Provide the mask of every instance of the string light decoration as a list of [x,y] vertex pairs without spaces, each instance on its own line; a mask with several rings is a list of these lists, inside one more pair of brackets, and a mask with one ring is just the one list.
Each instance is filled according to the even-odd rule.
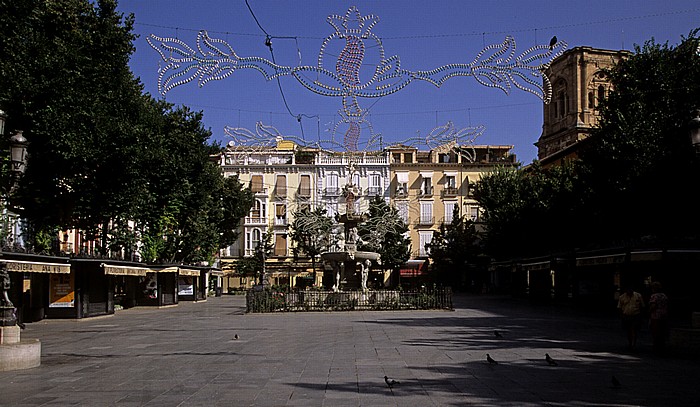
[[[357,7],[351,6],[344,15],[331,15],[326,20],[336,30],[324,39],[320,48],[317,65],[282,66],[262,57],[240,57],[226,41],[210,37],[206,31],[199,31],[194,49],[178,38],[161,37],[151,34],[146,38],[151,47],[157,51],[165,63],[158,71],[158,91],[164,95],[175,87],[194,81],[201,87],[210,81],[225,79],[239,69],[254,69],[260,72],[267,81],[290,75],[309,90],[320,95],[342,98],[343,123],[350,125],[343,140],[344,147],[349,150],[356,149],[366,111],[361,108],[357,98],[377,98],[392,94],[402,89],[415,80],[427,81],[440,88],[449,78],[460,76],[472,76],[481,85],[499,89],[509,95],[513,87],[534,94],[546,103],[550,102],[552,94],[551,82],[543,72],[555,58],[563,53],[567,47],[566,41],[558,41],[552,45],[536,45],[517,56],[515,39],[508,35],[502,43],[487,46],[478,53],[472,62],[448,64],[429,70],[412,71],[402,68],[399,56],[386,57],[381,39],[370,30],[380,21],[375,15],[361,15]],[[366,66],[375,66],[367,80],[362,78],[366,50],[376,48],[378,60]],[[327,49],[334,45],[342,48],[332,64],[326,64]]]

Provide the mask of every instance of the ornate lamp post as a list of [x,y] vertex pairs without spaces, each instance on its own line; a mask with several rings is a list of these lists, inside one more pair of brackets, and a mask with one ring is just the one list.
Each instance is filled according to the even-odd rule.
[[13,173],[20,174],[24,173],[26,168],[26,164],[27,154],[26,155],[27,144],[28,144],[26,139],[23,135],[23,131],[17,131],[10,139],[10,155]]

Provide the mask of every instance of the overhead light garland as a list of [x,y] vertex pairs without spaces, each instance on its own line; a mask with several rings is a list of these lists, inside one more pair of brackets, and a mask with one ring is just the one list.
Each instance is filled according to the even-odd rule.
[[[283,66],[261,57],[240,57],[225,40],[210,37],[206,31],[199,31],[194,49],[178,38],[160,37],[152,34],[147,37],[148,43],[158,52],[165,63],[158,71],[158,91],[164,95],[173,88],[196,80],[200,87],[213,80],[225,79],[239,69],[256,69],[268,80],[290,75],[310,91],[325,96],[342,98],[342,122],[350,125],[342,142],[347,150],[356,149],[366,112],[359,104],[358,98],[376,98],[390,95],[402,89],[415,80],[427,81],[439,88],[449,78],[460,76],[471,76],[482,85],[499,89],[508,94],[514,88],[534,94],[546,103],[551,100],[552,92],[550,81],[543,72],[555,58],[563,53],[567,46],[566,42],[558,41],[550,45],[536,45],[517,56],[515,39],[507,35],[502,43],[487,46],[469,63],[456,63],[444,65],[433,69],[412,71],[402,68],[399,56],[386,57],[381,40],[371,30],[379,21],[378,17],[370,14],[362,16],[356,7],[352,5],[344,15],[331,15],[326,19],[336,30],[324,40],[320,48],[317,66]],[[366,50],[371,47],[378,49],[378,60],[370,77],[366,81],[361,78],[361,68],[365,62]],[[343,47],[333,64],[326,64],[327,49],[338,40]]]

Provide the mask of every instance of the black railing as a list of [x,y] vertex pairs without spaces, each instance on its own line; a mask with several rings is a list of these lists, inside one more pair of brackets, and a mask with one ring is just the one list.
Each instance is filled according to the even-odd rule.
[[453,310],[451,288],[442,289],[406,291],[399,290],[357,291],[336,292],[325,290],[312,290],[292,292],[287,292],[271,290],[248,290],[246,296],[247,312],[252,313],[283,312],[313,311],[385,310],[440,309]]

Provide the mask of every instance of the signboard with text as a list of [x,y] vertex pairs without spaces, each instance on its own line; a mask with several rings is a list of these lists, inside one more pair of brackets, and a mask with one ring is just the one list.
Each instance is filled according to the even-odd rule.
[[74,307],[74,299],[75,295],[74,288],[74,280],[72,272],[71,274],[51,274],[49,280],[49,301],[50,299],[49,308],[69,308]]

